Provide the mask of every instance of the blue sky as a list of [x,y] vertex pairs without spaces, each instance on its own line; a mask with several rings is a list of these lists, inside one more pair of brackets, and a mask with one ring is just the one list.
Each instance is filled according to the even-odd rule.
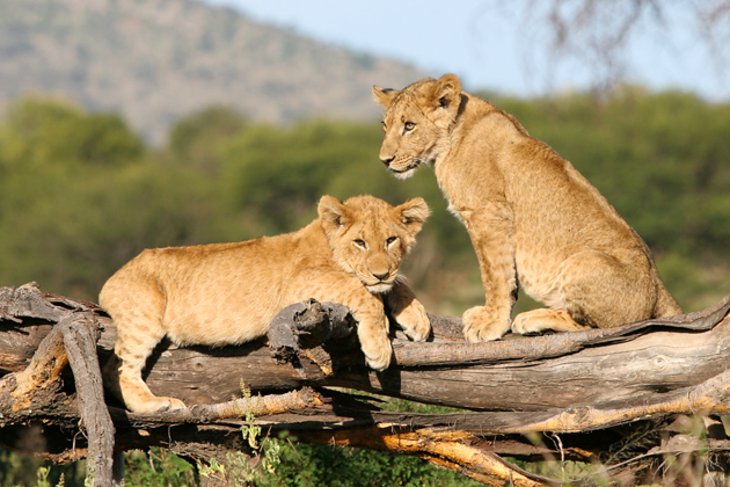
[[[545,26],[525,21],[526,16],[514,8],[527,2],[502,2],[495,0],[370,0],[364,1],[302,0],[205,0],[212,4],[231,6],[255,19],[287,27],[320,40],[374,54],[386,56],[411,63],[433,77],[451,71],[461,76],[469,89],[491,89],[520,96],[534,96],[545,92],[586,88],[591,79],[589,68],[573,59],[556,62],[545,47]],[[666,2],[666,29],[661,30],[650,24],[634,35],[626,50],[628,79],[653,89],[676,88],[695,92],[710,100],[730,100],[730,68],[722,73],[699,39],[694,21],[682,2]]]

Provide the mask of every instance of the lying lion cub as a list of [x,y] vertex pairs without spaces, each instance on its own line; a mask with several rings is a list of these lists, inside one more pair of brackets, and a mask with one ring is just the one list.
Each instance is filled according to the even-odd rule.
[[[486,304],[469,309],[463,315],[465,337],[471,341],[498,339],[509,330],[519,333],[536,332],[547,329],[567,331],[581,329],[585,326],[610,327],[641,320],[678,314],[681,310],[661,281],[646,245],[596,189],[569,163],[542,142],[531,137],[516,119],[487,102],[462,91],[460,79],[448,73],[441,78],[420,80],[399,91],[374,87],[373,95],[385,109],[384,136],[379,157],[397,177],[407,178],[422,164],[433,164],[438,184],[449,202],[449,208],[465,224],[478,258]],[[518,284],[531,296],[550,307],[519,314],[511,323],[510,318]]]
[[145,250],[115,273],[104,285],[98,301],[110,314],[117,328],[116,354],[120,361],[118,376],[112,371],[111,384],[118,382],[118,394],[132,412],[146,412],[185,408],[184,402],[174,398],[154,396],[140,376],[146,360],[158,342],[166,335],[177,344],[196,344],[216,346],[243,343],[265,335],[274,315],[288,305],[311,298],[345,304],[358,322],[358,337],[367,362],[373,369],[382,370],[389,366],[392,353],[383,301],[387,304],[395,319],[413,340],[425,340],[430,332],[430,324],[424,309],[407,286],[397,280],[399,265],[412,246],[430,210],[422,198],[415,198],[395,207],[373,196],[352,197],[343,203],[330,196],[322,196],[318,206],[319,218],[297,232],[243,242]]

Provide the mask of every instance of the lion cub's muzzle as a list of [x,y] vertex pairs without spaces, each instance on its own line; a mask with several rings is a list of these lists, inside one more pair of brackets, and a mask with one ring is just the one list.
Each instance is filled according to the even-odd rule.
[[396,280],[397,276],[397,269],[393,271],[379,272],[370,272],[367,277],[363,276],[359,277],[369,292],[376,294],[385,293],[389,292]]
[[389,166],[389,170],[394,173],[399,174],[403,174],[416,169],[421,163],[420,159],[410,161],[406,166],[401,168],[399,167]]
[[407,161],[402,158],[398,158],[396,154],[387,153],[381,152],[379,156],[382,163],[392,172],[396,174],[402,174],[416,169],[422,162],[420,159],[414,159]]

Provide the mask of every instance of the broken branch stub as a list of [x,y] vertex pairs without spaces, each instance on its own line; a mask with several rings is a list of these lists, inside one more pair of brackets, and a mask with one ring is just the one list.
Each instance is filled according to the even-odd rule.
[[[356,323],[348,308],[340,304],[322,303],[310,298],[307,302],[290,305],[276,315],[272,321],[267,334],[268,342],[272,357],[279,363],[291,363],[302,379],[317,380],[331,376],[342,367],[351,364],[347,358],[353,355],[342,351],[352,351],[361,359],[355,333]],[[332,359],[335,351],[339,360]]]

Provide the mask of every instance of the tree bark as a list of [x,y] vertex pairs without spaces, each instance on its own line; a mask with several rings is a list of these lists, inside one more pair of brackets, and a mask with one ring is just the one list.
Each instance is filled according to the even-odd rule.
[[97,325],[92,314],[85,312],[67,314],[57,325],[63,335],[63,343],[74,378],[80,419],[88,439],[87,478],[86,484],[103,487],[112,485],[112,475],[115,429],[105,403],[100,369],[96,353]]
[[[551,457],[597,462],[617,442],[625,441],[637,427],[657,428],[653,439],[659,442],[672,418],[684,414],[725,415],[730,413],[730,296],[710,309],[669,319],[653,320],[608,330],[599,329],[530,337],[511,337],[497,342],[470,344],[463,342],[459,319],[432,315],[433,342],[410,343],[399,333],[394,334],[394,366],[380,374],[367,370],[353,331],[356,325],[346,308],[336,304],[309,302],[286,307],[274,320],[268,338],[241,346],[210,349],[161,344],[147,365],[147,382],[156,394],[177,396],[193,408],[180,414],[132,415],[111,399],[109,413],[104,405],[93,342],[101,362],[111,357],[115,335],[113,323],[97,306],[42,292],[36,286],[28,285],[17,288],[0,288],[0,431],[0,443],[14,448],[16,433],[28,423],[44,424],[48,456],[58,461],[89,455],[97,482],[106,482],[111,471],[111,451],[160,445],[184,451],[187,445],[201,442],[226,448],[245,449],[239,438],[244,413],[255,414],[256,423],[271,429],[291,430],[301,441],[352,445],[416,455],[488,483],[512,482],[516,485],[537,485],[550,481],[505,464],[495,454],[504,454],[531,459]],[[467,409],[447,414],[419,414],[382,411],[377,403],[337,391],[340,386],[428,403]],[[90,444],[74,445],[71,434],[80,418]],[[723,453],[729,446],[724,436],[701,445]],[[75,381],[63,381],[68,361]],[[546,438],[561,434],[559,448]],[[253,396],[238,400],[243,390],[253,391]]]

